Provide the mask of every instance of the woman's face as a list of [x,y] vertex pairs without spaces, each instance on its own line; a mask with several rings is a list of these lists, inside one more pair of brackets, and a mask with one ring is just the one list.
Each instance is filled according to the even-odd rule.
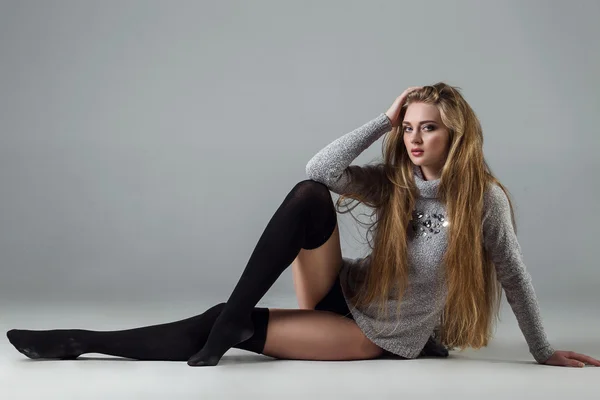
[[[401,127],[403,134],[404,143],[411,160],[415,165],[420,166],[423,171],[427,171],[430,176],[438,176],[446,160],[449,149],[449,132],[447,127],[442,123],[440,114],[438,108],[434,105],[422,103],[411,103],[407,108]],[[419,148],[423,152],[417,153],[412,151]]]

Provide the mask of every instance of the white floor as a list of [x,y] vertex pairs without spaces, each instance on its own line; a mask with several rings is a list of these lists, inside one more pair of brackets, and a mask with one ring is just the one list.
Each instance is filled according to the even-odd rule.
[[[3,304],[0,309],[0,329],[3,335],[0,341],[0,399],[226,399],[230,398],[269,399],[438,399],[442,396],[446,399],[523,399],[600,398],[600,367],[570,368],[538,365],[530,355],[515,318],[507,304],[503,305],[502,319],[493,342],[486,348],[478,351],[452,352],[448,359],[426,358],[411,360],[388,359],[363,361],[327,362],[280,360],[236,349],[229,350],[216,367],[190,367],[184,362],[154,362],[129,360],[97,354],[87,354],[74,361],[30,360],[15,350],[6,338],[5,332],[11,328],[30,329],[77,328],[88,329],[122,329],[176,320],[197,314],[213,304],[132,304],[81,304]],[[600,315],[598,309],[560,308],[546,304],[542,312],[548,337],[555,348],[580,352],[600,359]],[[261,301],[260,306],[295,308],[294,298]]]

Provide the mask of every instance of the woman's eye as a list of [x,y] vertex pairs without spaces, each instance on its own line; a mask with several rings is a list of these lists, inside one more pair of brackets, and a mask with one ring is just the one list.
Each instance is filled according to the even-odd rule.
[[[435,130],[435,126],[433,125],[426,125],[422,128],[424,129],[428,129],[426,130],[431,131]],[[411,127],[407,126],[406,125],[403,129],[406,133],[407,129],[411,129]]]

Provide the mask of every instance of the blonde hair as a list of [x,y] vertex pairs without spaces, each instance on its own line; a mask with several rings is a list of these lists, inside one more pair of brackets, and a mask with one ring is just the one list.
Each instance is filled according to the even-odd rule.
[[[448,227],[448,244],[443,259],[448,292],[437,336],[442,344],[451,349],[480,348],[486,346],[492,337],[494,325],[499,316],[502,287],[496,278],[495,267],[484,247],[482,225],[484,194],[490,184],[497,184],[508,197],[513,226],[516,231],[513,207],[508,191],[493,175],[483,155],[483,137],[481,125],[473,110],[462,96],[459,88],[440,82],[409,93],[407,100],[400,113],[399,122],[403,121],[408,105],[417,102],[434,105],[439,109],[442,121],[449,131],[449,152],[441,174],[437,197],[446,208],[447,219],[452,222]],[[373,208],[376,219],[367,229],[367,240],[372,250],[370,264],[360,289],[350,296],[352,305],[359,307],[378,301],[380,314],[387,314],[387,301],[396,288],[395,298],[401,299],[407,288],[408,280],[407,231],[419,192],[414,179],[413,166],[404,143],[401,123],[385,136],[382,150],[383,163],[350,170],[350,174],[362,174],[358,179],[372,183],[365,193],[342,193],[336,203],[337,212],[343,213],[352,211],[354,207],[344,211],[340,208],[345,199],[357,200]],[[371,232],[374,239],[372,245],[368,237]],[[399,300],[396,312],[400,312]]]

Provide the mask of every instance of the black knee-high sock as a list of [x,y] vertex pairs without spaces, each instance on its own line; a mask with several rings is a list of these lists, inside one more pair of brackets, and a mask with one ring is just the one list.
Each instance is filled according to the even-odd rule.
[[326,242],[333,232],[337,223],[337,216],[329,190],[324,184],[311,180],[305,180],[296,184],[285,198],[268,223],[226,305],[216,321],[203,349],[188,360],[188,364],[194,366],[207,365],[216,365],[227,350],[251,336],[254,330],[249,316],[252,309],[264,295],[282,273],[294,260],[302,248],[309,249],[317,248]]
[[[17,350],[30,358],[74,359],[85,353],[98,353],[141,360],[185,361],[202,348],[215,321],[226,303],[219,303],[199,315],[173,322],[124,330],[110,331],[96,331],[77,329],[32,330],[20,330],[14,329],[7,332],[7,337]],[[265,344],[269,313],[268,308],[255,307],[250,314],[254,327],[254,334],[248,339],[236,345],[235,347],[261,354]]]

